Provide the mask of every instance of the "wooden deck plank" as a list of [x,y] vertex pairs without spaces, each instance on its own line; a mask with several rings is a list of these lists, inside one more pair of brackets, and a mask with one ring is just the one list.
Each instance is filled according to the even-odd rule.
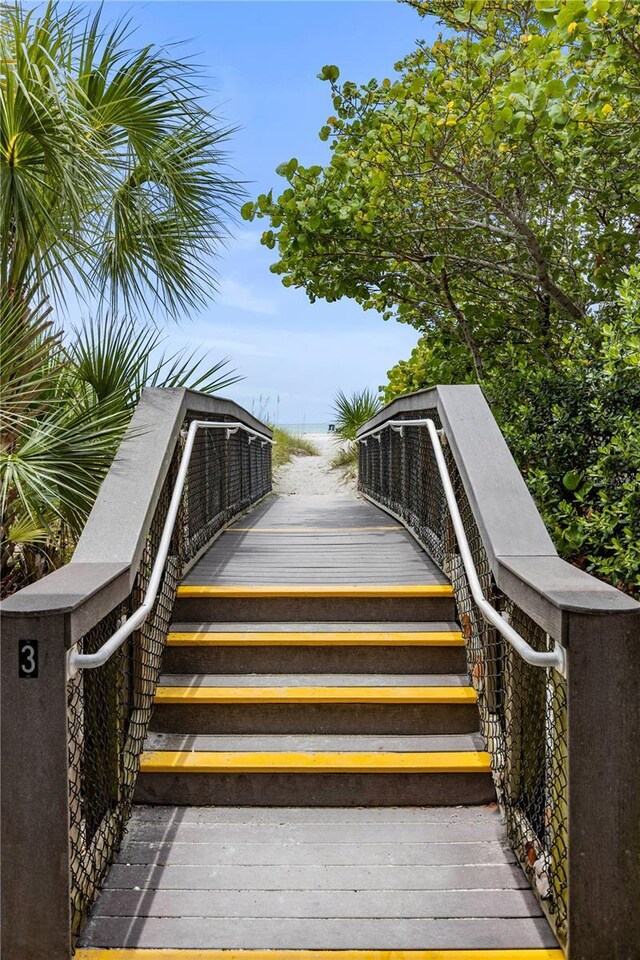
[[418,752],[437,751],[444,752],[473,750],[480,751],[485,749],[485,743],[480,733],[424,736],[365,735],[359,734],[344,735],[248,734],[224,735],[208,735],[165,733],[152,732],[146,737],[145,748],[149,750],[232,751],[279,751],[308,752],[335,751],[350,752]]
[[[346,866],[355,862],[365,865],[415,865],[515,863],[515,855],[497,842],[441,842],[419,843],[389,841],[362,845],[352,842],[318,843],[246,842],[236,843],[213,842],[187,843],[172,838],[162,843],[132,839],[117,856],[115,862],[134,864],[179,865],[276,865],[321,863],[328,866]],[[326,913],[318,916],[330,916],[334,914]]]
[[234,889],[257,890],[292,889],[313,891],[317,890],[374,889],[427,891],[431,890],[504,889],[529,889],[529,883],[520,867],[509,863],[442,866],[364,866],[356,863],[350,866],[294,865],[246,866],[242,865],[180,866],[127,865],[117,863],[110,869],[105,884],[106,888],[177,889],[208,890],[212,891]]
[[461,896],[459,891],[432,891],[427,895],[417,891],[353,890],[300,892],[295,890],[269,891],[220,890],[213,899],[207,891],[179,890],[169,892],[160,890],[140,892],[125,890],[106,890],[101,898],[94,915],[98,916],[233,917],[242,918],[275,917],[399,918],[505,917],[522,917],[543,916],[539,906],[529,891],[521,890],[512,891],[472,890]]
[[192,807],[154,806],[140,804],[134,807],[131,823],[174,823],[217,825],[241,825],[243,829],[268,825],[289,826],[296,829],[300,826],[327,827],[331,825],[344,825],[377,829],[379,825],[393,825],[412,824],[417,831],[422,825],[439,824],[443,825],[469,823],[483,824],[489,829],[503,830],[497,805],[447,808],[411,806],[402,807],[350,808],[342,806],[319,808],[292,807],[276,808],[263,806],[241,807]]
[[269,948],[276,950],[320,947],[324,949],[421,949],[427,943],[430,948],[443,950],[511,947],[536,948],[555,946],[553,936],[545,918],[502,918],[498,924],[494,918],[397,919],[309,918],[244,918],[241,924],[234,918],[167,918],[145,917],[127,918],[96,917],[83,938],[83,945],[106,946],[113,942],[119,946],[193,948],[208,948],[215,946],[233,948]]
[[349,527],[317,527],[303,526],[297,527],[293,526],[279,527],[255,526],[231,526],[227,532],[232,533],[277,534],[287,535],[300,533],[308,535],[316,533],[329,534],[351,534],[359,532],[386,531],[392,531],[401,532],[403,528],[396,523],[369,525],[364,525]]
[[[222,842],[243,844],[278,843],[343,843],[356,842],[363,845],[380,843],[481,842],[498,841],[503,850],[507,850],[503,826],[497,817],[490,821],[482,818],[446,820],[433,819],[419,822],[401,819],[402,808],[397,808],[399,814],[392,820],[373,819],[366,822],[366,815],[379,812],[379,808],[356,809],[357,819],[346,817],[341,822],[323,821],[318,822],[292,821],[287,808],[280,814],[279,821],[253,822],[225,821],[225,812],[230,809],[232,813],[240,812],[234,808],[218,808],[221,822],[215,822],[211,819],[190,819],[190,808],[173,808],[170,816],[148,820],[137,816],[130,823],[123,851],[129,841],[167,842],[172,839],[179,843],[218,843]],[[315,808],[318,814],[325,812],[322,808]],[[161,808],[146,808],[155,812]],[[436,815],[440,808],[433,808]]]

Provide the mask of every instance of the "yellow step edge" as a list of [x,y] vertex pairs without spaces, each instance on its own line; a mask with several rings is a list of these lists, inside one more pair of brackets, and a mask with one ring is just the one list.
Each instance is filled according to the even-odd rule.
[[237,598],[241,599],[260,598],[318,598],[322,597],[343,598],[448,598],[453,597],[452,586],[443,584],[387,585],[352,585],[330,584],[321,585],[305,584],[282,585],[183,585],[178,587],[177,593],[180,598]]
[[255,752],[179,751],[150,751],[142,753],[140,771],[146,773],[165,773],[177,771],[202,774],[231,772],[242,773],[424,773],[490,773],[489,753],[477,751],[400,753],[366,752],[296,752],[274,751]]
[[340,950],[224,949],[87,948],[77,948],[73,960],[566,960],[562,949],[523,949],[409,950]]
[[477,698],[475,690],[469,686],[453,687],[444,686],[368,687],[350,686],[330,687],[314,686],[310,687],[210,686],[158,686],[155,701],[161,704],[234,704],[293,703],[303,704],[318,703],[356,703],[401,704],[419,703],[428,704],[464,704],[475,703]]
[[439,647],[464,647],[465,643],[461,633],[455,632],[294,632],[170,632],[166,641],[169,646],[200,646],[207,647],[230,646],[414,646]]

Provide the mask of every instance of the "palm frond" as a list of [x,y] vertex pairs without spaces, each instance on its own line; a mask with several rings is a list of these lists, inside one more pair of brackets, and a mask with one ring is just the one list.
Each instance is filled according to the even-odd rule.
[[[25,10],[19,3],[0,7],[0,349],[2,380],[0,391],[0,527],[3,539],[0,555],[2,589],[13,590],[64,562],[90,511],[144,386],[190,387],[212,394],[240,380],[226,358],[213,361],[198,351],[162,352],[163,336],[151,318],[163,311],[173,316],[206,302],[215,290],[214,256],[224,240],[243,190],[226,172],[225,147],[232,132],[206,111],[197,68],[174,51],[131,44],[131,23],[125,18],[107,27],[101,9],[90,17],[84,8],[50,4]],[[97,319],[82,324],[65,339],[51,320],[50,300],[61,300],[70,288],[97,308]]]
[[101,11],[89,17],[81,8],[64,9],[53,3],[25,12],[20,5],[6,7],[0,39],[0,61],[3,65],[0,105],[0,284],[21,291],[36,284],[44,293],[61,298],[69,287],[96,297],[113,311],[140,312],[148,318],[161,310],[173,316],[206,302],[216,290],[213,260],[243,192],[227,171],[224,149],[232,132],[205,109],[198,71],[188,59],[153,46],[130,47],[131,27],[126,18],[107,28]]
[[355,391],[348,397],[341,389],[333,400],[333,409],[336,415],[335,432],[343,440],[355,440],[358,430],[381,409],[382,403],[379,396],[370,389],[365,389],[360,391]]
[[12,442],[12,438],[17,434],[55,400],[55,392],[52,388],[56,377],[64,365],[61,349],[61,332],[56,331],[50,318],[50,308],[46,302],[37,303],[31,308],[25,303],[6,295],[0,297],[0,369],[2,373],[0,380],[0,423],[3,447]]
[[110,398],[119,397],[123,406],[128,409],[134,406],[143,387],[149,379],[149,360],[163,338],[156,327],[143,326],[138,329],[130,320],[113,317],[106,317],[99,320],[89,321],[73,329],[73,338],[65,348],[72,367],[72,375],[76,381],[90,387],[96,401],[103,402]]
[[244,379],[236,374],[235,370],[231,370],[221,375],[230,362],[228,358],[224,358],[207,367],[208,361],[206,355],[196,352],[180,351],[172,356],[161,359],[156,368],[149,376],[145,385],[172,388],[184,386],[209,394],[214,394]]
[[89,321],[74,329],[73,338],[65,348],[70,364],[69,369],[76,386],[76,392],[84,394],[84,387],[90,388],[92,401],[120,405],[130,413],[146,386],[173,388],[185,387],[211,394],[219,391],[243,379],[233,370],[227,370],[229,360],[224,358],[211,363],[206,354],[197,351],[180,350],[168,355],[160,352],[160,348],[166,337],[153,325],[137,327],[129,320],[108,316],[97,320]]

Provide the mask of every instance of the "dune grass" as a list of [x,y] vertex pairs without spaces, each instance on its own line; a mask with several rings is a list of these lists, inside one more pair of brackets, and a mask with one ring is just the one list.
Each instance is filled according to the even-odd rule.
[[342,470],[344,480],[352,480],[356,479],[358,470],[358,445],[349,441],[347,445],[339,447],[336,452],[331,461],[331,468],[338,470]]
[[273,465],[274,469],[290,462],[293,456],[315,456],[319,455],[319,450],[311,441],[302,436],[297,435],[281,427],[273,427],[273,437],[276,443],[273,449]]

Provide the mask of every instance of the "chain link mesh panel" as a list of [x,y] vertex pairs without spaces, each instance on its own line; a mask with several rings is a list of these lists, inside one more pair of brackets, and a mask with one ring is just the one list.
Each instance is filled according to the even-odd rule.
[[[482,731],[490,755],[495,786],[510,842],[561,942],[566,940],[567,914],[567,682],[556,671],[528,665],[482,616],[473,599],[459,552],[427,428],[407,426],[399,433],[390,427],[359,445],[359,486],[362,492],[397,515],[413,531],[453,585],[461,630],[465,639],[469,678],[477,692]],[[497,589],[484,545],[452,453],[443,437],[445,457],[483,594],[532,647],[538,650],[552,650],[554,642],[527,614]],[[428,410],[394,419],[431,419],[440,427],[435,411]]]
[[[225,429],[203,429],[197,433],[179,514],[155,607],[147,620],[102,667],[80,671],[68,684],[69,773],[72,933],[77,935],[119,847],[132,806],[135,784],[161,669],[162,655],[171,620],[177,587],[185,564],[196,556],[231,519],[265,495],[271,489],[271,447],[239,431],[227,438]],[[185,421],[153,515],[132,593],[79,641],[80,653],[96,652],[121,624],[143,602],[165,522],[188,425],[194,419],[207,419],[206,415],[191,412]]]
[[[184,562],[192,560],[231,519],[269,492],[271,488],[271,445],[258,438],[252,438],[243,431],[238,431],[227,436],[225,429],[205,429],[197,431],[183,498],[181,527],[183,532],[181,557]],[[191,412],[185,422],[185,431],[193,420],[208,419],[197,412]],[[217,416],[216,421],[232,421],[233,417]]]

